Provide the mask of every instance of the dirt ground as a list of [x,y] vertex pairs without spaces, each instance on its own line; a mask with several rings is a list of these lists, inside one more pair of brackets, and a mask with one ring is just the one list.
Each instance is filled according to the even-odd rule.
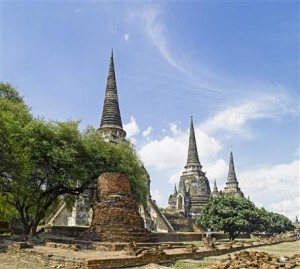
[[[205,258],[202,260],[185,260],[177,261],[176,264],[171,267],[161,266],[154,264],[150,264],[146,266],[142,267],[136,267],[135,269],[141,268],[146,269],[160,269],[167,268],[186,269],[184,268],[193,269],[200,268],[204,269],[224,258],[228,255],[209,257]],[[4,253],[0,253],[0,268],[3,269],[52,269],[55,267],[45,266],[32,262],[20,259],[16,255]],[[272,254],[279,256],[291,256],[297,253],[300,253],[300,240],[295,242],[291,242],[283,243],[275,245],[259,247],[255,248],[247,249],[250,250],[265,251]]]
[[41,264],[38,264],[34,262],[31,262],[19,259],[16,255],[9,254],[5,253],[0,253],[0,268],[3,269],[40,269],[51,268],[53,269],[53,267],[42,266]]

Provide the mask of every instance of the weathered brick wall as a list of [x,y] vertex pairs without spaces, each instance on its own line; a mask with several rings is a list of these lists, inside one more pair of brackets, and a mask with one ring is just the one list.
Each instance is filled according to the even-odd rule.
[[157,235],[160,243],[161,242],[177,242],[194,241],[201,241],[202,239],[202,233],[157,233]]
[[81,236],[93,240],[108,242],[142,242],[157,241],[156,236],[144,228],[144,221],[138,211],[138,207],[132,196],[129,182],[125,175],[118,173],[104,173],[98,178],[97,185],[97,196],[98,202],[94,211],[91,227]]

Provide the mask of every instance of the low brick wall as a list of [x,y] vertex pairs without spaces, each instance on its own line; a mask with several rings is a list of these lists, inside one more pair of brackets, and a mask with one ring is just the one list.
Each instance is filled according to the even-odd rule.
[[202,239],[203,233],[157,233],[158,238],[159,242],[180,242],[201,241]]
[[87,269],[114,268],[119,268],[135,266],[142,266],[150,263],[165,264],[172,264],[181,259],[199,259],[210,256],[217,256],[249,248],[256,246],[260,246],[272,244],[277,244],[283,242],[300,240],[298,238],[286,238],[274,242],[268,241],[262,242],[246,243],[245,245],[234,243],[218,245],[213,249],[206,249],[196,250],[196,248],[191,247],[187,247],[180,253],[172,254],[168,254],[161,249],[157,248],[153,248],[142,251],[139,255],[126,258],[105,259],[105,257],[95,259],[71,258],[66,256],[62,256],[54,254],[47,254],[32,248],[26,249],[26,247],[32,247],[21,243],[20,245],[14,244],[10,250],[23,258],[33,260],[45,265],[52,266],[63,266],[67,268]]
[[50,230],[50,234],[56,236],[61,236],[74,237],[78,237],[78,236],[89,228],[88,226],[51,226]]

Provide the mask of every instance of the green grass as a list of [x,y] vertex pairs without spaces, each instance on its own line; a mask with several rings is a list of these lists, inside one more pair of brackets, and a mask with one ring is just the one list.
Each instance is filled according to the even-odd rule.
[[212,264],[210,261],[204,260],[198,260],[200,261],[194,260],[178,260],[173,267],[174,268],[187,269],[204,268],[209,265]]
[[264,251],[277,256],[292,256],[295,254],[300,254],[300,240],[292,242],[287,242],[274,245],[270,245],[259,247],[251,248],[250,250],[260,251]]

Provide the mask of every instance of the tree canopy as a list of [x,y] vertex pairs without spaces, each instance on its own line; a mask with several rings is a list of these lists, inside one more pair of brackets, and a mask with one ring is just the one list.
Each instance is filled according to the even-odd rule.
[[217,197],[216,197],[204,206],[202,213],[196,223],[199,227],[208,228],[213,228],[220,231],[223,231],[228,234],[230,239],[233,240],[241,233],[263,232],[274,233],[274,231],[281,232],[292,230],[293,228],[291,221],[282,215],[267,211],[263,209],[258,209],[249,199],[243,198],[239,198],[228,195],[222,195]]
[[259,217],[259,231],[261,231],[270,234],[278,234],[287,231],[293,230],[295,228],[294,227],[291,220],[290,220],[286,217],[280,214],[268,211],[263,208],[259,208],[261,209],[257,209],[260,219]]
[[33,117],[17,91],[8,84],[0,83],[0,191],[1,197],[5,199],[6,203],[15,208],[19,215],[22,222],[25,234],[35,234],[37,226],[57,199],[63,195],[77,195],[83,192],[101,173],[111,171],[124,173],[128,176],[135,200],[144,203],[147,193],[146,181],[147,177],[140,161],[129,142],[114,144],[104,142],[94,128],[89,128],[81,132],[78,128],[79,122],[70,121],[66,122],[48,121],[41,118]]

